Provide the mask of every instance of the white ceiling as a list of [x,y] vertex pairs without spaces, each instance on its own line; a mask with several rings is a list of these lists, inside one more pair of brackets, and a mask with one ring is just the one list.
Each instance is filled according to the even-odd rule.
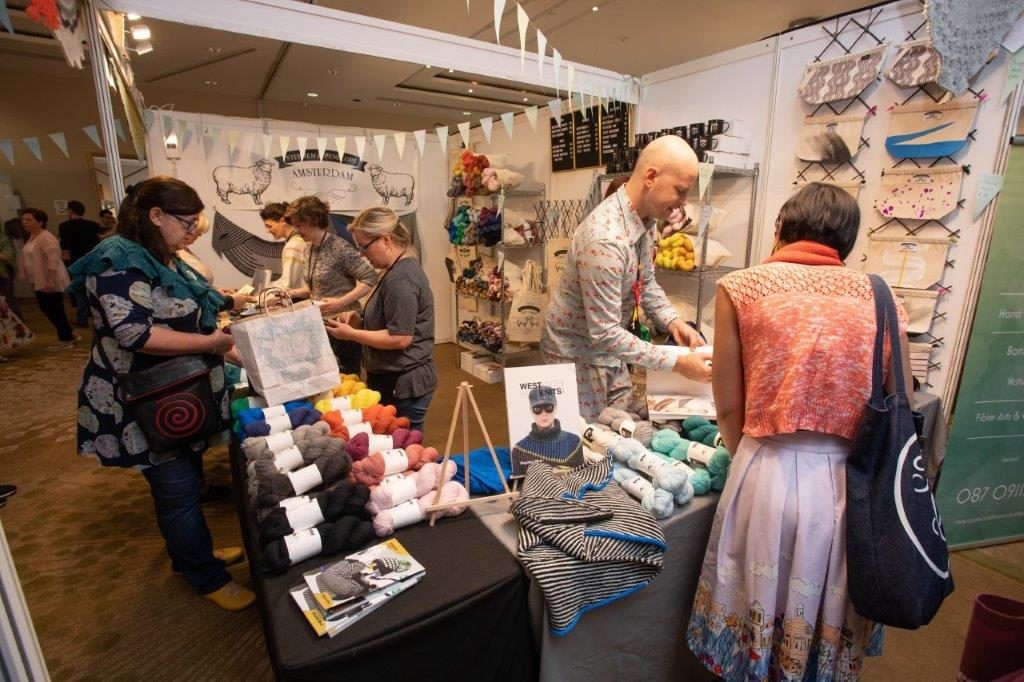
[[[142,19],[151,29],[154,52],[132,58],[140,89],[200,93],[239,98],[401,114],[422,125],[449,124],[475,117],[497,114],[546,101],[555,95],[549,90],[413,64],[327,50],[162,21]],[[872,4],[872,0],[735,0],[711,3],[698,0],[522,0],[522,7],[565,59],[637,76],[748,43],[786,29],[791,21],[809,16],[826,17]],[[319,0],[318,5],[482,40],[494,40],[492,0],[470,0],[467,14],[465,0]],[[20,10],[28,0],[8,0],[17,36],[0,31],[0,68],[68,75],[56,44]],[[502,45],[519,46],[514,3],[509,2],[502,23]],[[529,31],[527,49],[536,50],[534,30]]]

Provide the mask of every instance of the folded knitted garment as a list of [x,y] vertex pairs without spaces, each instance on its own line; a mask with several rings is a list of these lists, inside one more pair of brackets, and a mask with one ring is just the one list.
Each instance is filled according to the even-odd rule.
[[538,583],[545,598],[551,630],[557,635],[569,633],[586,611],[612,602],[646,586],[661,571],[666,545],[664,535],[652,515],[637,504],[612,480],[612,464],[606,460],[578,468],[563,476],[554,475],[552,466],[539,462],[529,466],[521,494],[510,510],[520,523],[518,558]]

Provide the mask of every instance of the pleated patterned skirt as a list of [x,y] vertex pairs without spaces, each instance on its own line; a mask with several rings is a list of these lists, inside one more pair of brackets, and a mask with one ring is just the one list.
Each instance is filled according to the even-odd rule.
[[864,655],[880,655],[884,630],[856,614],[848,598],[845,541],[845,467],[850,441],[831,435],[803,432],[758,439],[744,436],[733,459],[730,474],[715,517],[688,630],[688,646],[709,670],[727,680],[798,680],[847,681],[859,678]]

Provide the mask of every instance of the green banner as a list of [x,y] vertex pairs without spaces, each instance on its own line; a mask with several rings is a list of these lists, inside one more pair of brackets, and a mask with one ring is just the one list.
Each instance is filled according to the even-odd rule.
[[949,546],[990,544],[1024,537],[1024,364],[1024,148],[1013,147],[1010,155],[971,335],[953,421],[950,440],[938,490],[938,501]]

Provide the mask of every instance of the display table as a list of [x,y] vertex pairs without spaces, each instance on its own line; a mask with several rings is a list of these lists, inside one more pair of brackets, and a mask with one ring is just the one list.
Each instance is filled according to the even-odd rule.
[[[585,614],[571,632],[561,637],[552,634],[547,625],[543,599],[537,583],[530,581],[530,608],[534,630],[540,645],[540,679],[546,681],[612,682],[622,680],[666,681],[715,679],[688,650],[685,634],[719,494],[698,497],[660,524],[667,540],[664,569],[648,586],[625,598]],[[511,555],[516,555],[518,524],[507,511],[507,504],[474,505],[472,509]]]
[[537,662],[526,601],[528,585],[521,567],[480,520],[470,512],[454,518],[439,519],[434,529],[423,523],[398,530],[394,536],[427,570],[422,582],[333,638],[317,638],[287,590],[301,583],[301,574],[329,560],[319,556],[300,563],[283,576],[267,576],[260,571],[261,554],[254,512],[247,497],[244,456],[236,441],[230,447],[237,507],[268,650],[278,680],[352,679],[467,679],[536,680]]

